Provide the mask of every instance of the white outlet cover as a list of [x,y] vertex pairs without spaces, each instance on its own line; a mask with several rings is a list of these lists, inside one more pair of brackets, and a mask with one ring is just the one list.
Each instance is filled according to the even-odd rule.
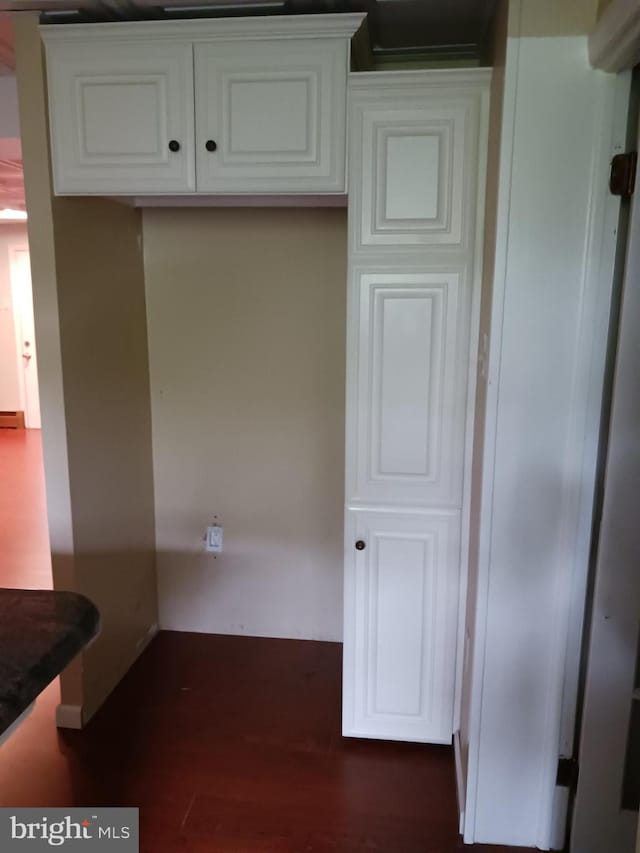
[[218,525],[207,526],[205,542],[205,548],[207,552],[217,553],[221,553],[223,549],[223,528]]

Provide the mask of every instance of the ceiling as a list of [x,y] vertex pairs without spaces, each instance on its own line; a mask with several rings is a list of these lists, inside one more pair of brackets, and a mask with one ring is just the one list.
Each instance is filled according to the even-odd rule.
[[[367,12],[369,36],[375,67],[387,67],[397,62],[417,64],[440,61],[456,64],[482,61],[489,37],[496,0],[0,0],[0,74],[13,74],[14,64],[10,17],[7,13],[13,11],[39,11],[47,23],[67,23],[83,21],[124,20],[211,16],[338,13],[343,12]],[[19,151],[3,150],[3,144],[11,141],[0,139],[0,209],[6,207],[24,209],[24,195]]]

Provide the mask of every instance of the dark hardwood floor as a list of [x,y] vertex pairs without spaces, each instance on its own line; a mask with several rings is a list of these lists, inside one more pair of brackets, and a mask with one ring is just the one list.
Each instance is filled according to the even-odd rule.
[[[450,748],[342,739],[340,734],[341,648],[338,644],[240,638],[164,632],[160,634],[83,732],[57,731],[53,718],[59,695],[57,681],[42,694],[30,716],[0,750],[0,806],[50,807],[130,805],[140,807],[141,853],[452,853],[463,849],[458,836],[453,757]],[[0,586],[48,586],[51,580],[39,433],[0,432]],[[506,849],[480,846],[468,849],[484,853]]]
[[0,429],[0,586],[14,588],[33,588],[50,589],[52,585],[50,552],[47,524],[41,437],[40,430],[24,430]]
[[160,634],[83,732],[56,732],[52,719],[58,691],[50,688],[18,732],[0,750],[0,804],[14,806],[131,805],[140,807],[142,853],[395,853],[450,853],[463,849],[458,837],[453,760],[450,748],[342,739],[340,732],[340,687],[341,647],[337,644],[230,637],[164,632]]

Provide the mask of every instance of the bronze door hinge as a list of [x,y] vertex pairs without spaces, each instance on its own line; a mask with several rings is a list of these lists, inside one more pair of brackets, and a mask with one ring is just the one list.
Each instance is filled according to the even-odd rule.
[[556,785],[562,787],[566,787],[573,791],[576,790],[579,772],[579,767],[577,759],[572,757],[560,757],[558,763]]
[[611,168],[609,184],[611,193],[616,196],[629,197],[634,193],[637,162],[637,152],[633,151],[614,156],[611,162]]

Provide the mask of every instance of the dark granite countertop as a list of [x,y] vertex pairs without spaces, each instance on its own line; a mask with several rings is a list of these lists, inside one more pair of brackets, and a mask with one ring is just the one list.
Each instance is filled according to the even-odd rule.
[[100,617],[96,608],[87,598],[74,593],[0,588],[0,736],[25,711],[42,691],[75,657],[81,649],[89,643],[99,630]]

